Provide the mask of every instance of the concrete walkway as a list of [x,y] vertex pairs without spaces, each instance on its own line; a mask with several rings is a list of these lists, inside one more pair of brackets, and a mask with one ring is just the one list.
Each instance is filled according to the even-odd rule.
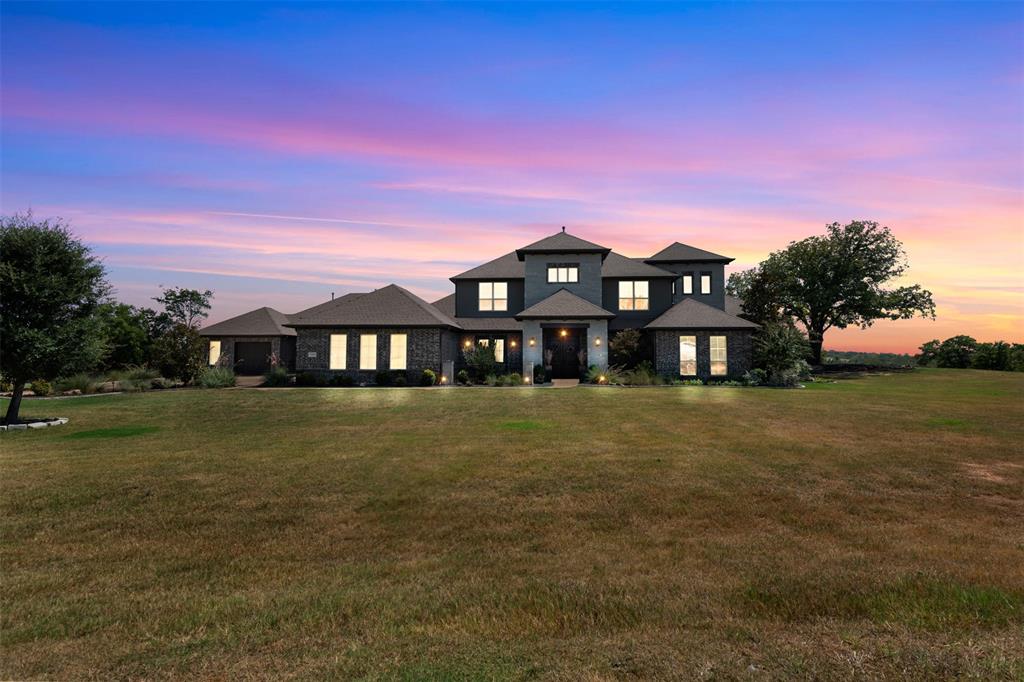
[[572,388],[578,386],[580,382],[578,379],[552,379],[552,388]]

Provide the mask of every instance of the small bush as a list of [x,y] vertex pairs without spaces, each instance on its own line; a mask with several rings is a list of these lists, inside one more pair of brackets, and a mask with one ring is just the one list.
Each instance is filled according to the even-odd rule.
[[127,378],[122,378],[117,383],[118,390],[125,392],[142,392],[148,390],[151,386],[152,380],[139,380]]
[[760,386],[767,383],[768,376],[766,370],[759,368],[755,368],[743,374],[742,381],[746,386]]
[[39,379],[32,382],[31,389],[36,396],[48,396],[53,391],[51,384],[43,379]]
[[[236,378],[234,372],[230,368],[216,366],[205,369],[199,376],[198,383],[203,388],[223,388],[235,386],[236,382]],[[132,385],[137,385],[134,381]],[[122,385],[125,383],[122,379]]]
[[398,375],[392,378],[392,385],[398,387],[404,387],[408,385],[407,377],[403,375]]
[[56,382],[56,390],[60,392],[78,390],[83,394],[88,394],[95,393],[102,382],[101,378],[90,375],[87,373],[79,373],[69,377],[61,379]]
[[696,378],[692,378],[690,379],[682,380],[681,385],[688,386],[703,386],[704,384],[703,380]]
[[429,369],[424,369],[421,375],[419,383],[422,386],[432,386],[438,383],[437,374],[433,370]]
[[633,369],[622,372],[620,378],[621,382],[627,385],[641,386],[658,385],[664,381],[663,378],[655,373],[651,364],[649,361],[642,361]]
[[483,382],[485,384],[488,386],[498,386],[498,379],[497,375],[493,374],[489,374],[484,377]]
[[489,345],[480,345],[478,344],[463,351],[463,356],[467,365],[477,379],[485,379],[495,373],[497,366],[493,347]]
[[378,386],[387,386],[391,385],[392,381],[392,376],[390,372],[385,370],[381,370],[375,373],[374,383]]
[[534,365],[533,375],[533,382],[538,385],[543,384],[547,382],[547,376],[545,368],[541,365]]
[[290,380],[287,368],[280,365],[272,367],[263,377],[265,386],[272,387],[288,386]]
[[464,369],[457,371],[456,380],[459,384],[466,385],[470,384],[470,376],[468,371]]
[[350,387],[354,386],[355,382],[352,376],[345,374],[340,374],[334,376],[331,380],[332,385],[340,387]]
[[296,376],[296,385],[304,387],[322,387],[327,385],[327,381],[322,377],[312,372],[303,372]]
[[516,386],[523,384],[523,378],[521,374],[517,373],[512,373],[508,375],[509,379],[509,385]]
[[160,377],[160,373],[154,369],[142,366],[133,366],[125,368],[122,378],[126,378],[135,381],[143,381],[147,382]]
[[174,388],[177,384],[173,380],[161,377],[157,377],[150,381],[150,388],[155,389],[163,389]]
[[717,386],[734,387],[741,387],[746,385],[743,382],[735,380],[727,380],[711,382],[707,385]]

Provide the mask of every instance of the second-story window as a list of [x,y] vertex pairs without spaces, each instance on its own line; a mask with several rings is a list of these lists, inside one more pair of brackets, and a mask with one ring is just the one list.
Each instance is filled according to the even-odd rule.
[[700,279],[701,293],[704,295],[711,294],[712,284],[712,279],[710,273],[701,273]]
[[683,275],[682,280],[683,285],[683,289],[682,293],[685,295],[693,295],[693,277],[692,273],[688,273]]
[[547,279],[548,283],[573,283],[578,282],[578,263],[566,263],[562,264],[549,264],[547,271]]
[[506,311],[508,307],[507,282],[479,282],[479,311]]
[[620,281],[618,303],[619,310],[649,310],[649,283],[645,280],[638,281]]

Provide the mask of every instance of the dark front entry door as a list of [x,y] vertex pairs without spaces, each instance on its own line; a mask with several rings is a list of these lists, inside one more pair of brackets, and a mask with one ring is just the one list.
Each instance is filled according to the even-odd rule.
[[271,353],[271,342],[235,342],[235,371],[239,374],[260,374],[269,370],[269,357]]
[[581,329],[549,329],[544,331],[547,336],[546,349],[550,355],[551,372],[552,378],[563,379],[575,379],[580,377],[580,360],[579,355],[581,348]]

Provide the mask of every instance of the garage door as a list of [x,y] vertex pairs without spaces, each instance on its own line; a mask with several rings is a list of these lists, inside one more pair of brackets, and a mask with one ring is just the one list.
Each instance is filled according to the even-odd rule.
[[239,374],[260,374],[266,372],[269,368],[269,357],[271,353],[271,342],[235,342],[235,371]]

